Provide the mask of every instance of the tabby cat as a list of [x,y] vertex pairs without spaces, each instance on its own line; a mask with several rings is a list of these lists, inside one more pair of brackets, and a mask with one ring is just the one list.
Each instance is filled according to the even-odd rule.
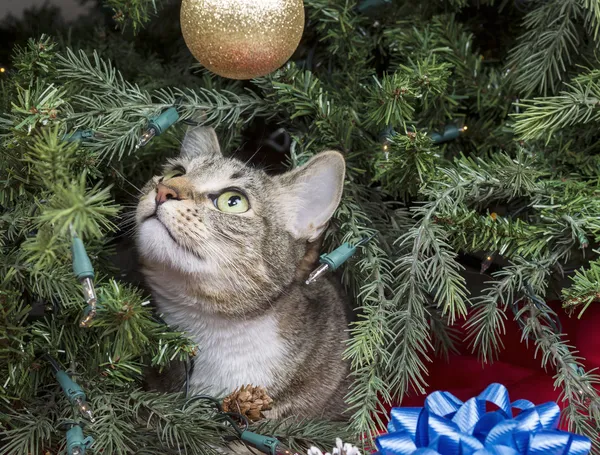
[[[278,176],[270,176],[263,171],[222,155],[214,130],[203,127],[189,128],[183,142],[180,157],[169,162],[162,176],[153,178],[144,189],[136,213],[137,235],[136,240],[144,274],[159,310],[167,323],[186,332],[200,346],[189,379],[190,392],[205,392],[222,396],[245,384],[264,386],[275,403],[268,417],[292,416],[342,418],[343,397],[347,391],[348,365],[342,359],[347,333],[348,315],[345,301],[331,278],[324,278],[311,285],[304,284],[308,274],[316,265],[322,235],[341,198],[346,164],[340,152],[328,151],[318,154],[303,166]],[[175,372],[162,383],[176,383]]]

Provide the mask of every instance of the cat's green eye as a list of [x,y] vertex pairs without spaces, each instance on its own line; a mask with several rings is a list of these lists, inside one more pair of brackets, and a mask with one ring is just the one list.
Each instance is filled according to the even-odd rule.
[[165,172],[161,178],[160,181],[167,180],[184,175],[186,170],[181,167],[176,167]]
[[229,213],[243,213],[249,210],[249,203],[247,197],[243,194],[237,191],[226,191],[214,199],[214,204],[216,208],[222,212]]

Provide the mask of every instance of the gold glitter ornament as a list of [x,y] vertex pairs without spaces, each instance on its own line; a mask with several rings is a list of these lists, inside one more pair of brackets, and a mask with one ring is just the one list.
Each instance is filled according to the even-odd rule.
[[219,75],[233,79],[249,79],[267,74],[282,66],[294,52],[300,41],[304,26],[304,9],[302,0],[183,0],[181,10],[181,28],[186,44],[196,59],[209,70]]

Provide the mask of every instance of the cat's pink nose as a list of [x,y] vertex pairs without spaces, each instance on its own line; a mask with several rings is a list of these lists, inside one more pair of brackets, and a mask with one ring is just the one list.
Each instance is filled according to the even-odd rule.
[[182,199],[176,190],[172,188],[166,186],[161,183],[159,183],[157,187],[157,193],[155,201],[157,205],[160,205],[168,200],[172,199],[176,200],[180,200]]

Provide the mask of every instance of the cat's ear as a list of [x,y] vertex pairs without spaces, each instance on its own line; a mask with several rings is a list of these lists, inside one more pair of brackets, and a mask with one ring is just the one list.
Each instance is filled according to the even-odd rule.
[[286,220],[288,230],[297,238],[311,241],[316,240],[327,226],[329,220],[339,204],[343,190],[345,171],[345,161],[341,153],[333,151],[327,151],[319,154],[310,159],[305,165],[279,176],[282,187],[282,191],[278,198],[278,206]]
[[206,156],[221,155],[221,152],[217,136],[215,131],[212,127],[198,126],[191,127],[188,127],[182,144],[181,155],[184,158],[192,159],[201,156]]

